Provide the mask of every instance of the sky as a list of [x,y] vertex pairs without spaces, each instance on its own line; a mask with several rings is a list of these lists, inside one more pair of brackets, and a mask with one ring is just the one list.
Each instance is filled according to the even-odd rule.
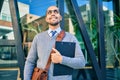
[[30,7],[30,13],[32,14],[39,15],[37,16],[45,15],[45,12],[48,7],[52,5],[56,5],[55,0],[17,0],[19,1],[29,5]]
[[[46,10],[49,6],[54,5],[56,5],[56,1],[55,3],[56,0],[17,0],[19,1],[29,5],[30,7],[30,14],[34,14],[40,16],[46,15],[45,14]],[[108,2],[103,2],[103,5],[107,7],[111,10],[112,10],[112,1]],[[82,1],[78,0],[77,1],[79,5],[82,5],[88,3],[90,2],[87,0],[80,0]]]

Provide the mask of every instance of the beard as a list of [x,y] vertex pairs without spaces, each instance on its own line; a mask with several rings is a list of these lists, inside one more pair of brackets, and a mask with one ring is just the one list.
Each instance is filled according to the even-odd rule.
[[55,22],[57,23],[47,23],[52,26],[57,26],[60,22]]
[[[57,19],[59,18],[57,17],[54,15],[50,17],[48,22],[47,23],[52,26],[57,26],[60,22],[62,20]],[[54,20],[54,18],[58,20],[59,21],[55,21],[55,22],[51,20],[53,18]]]

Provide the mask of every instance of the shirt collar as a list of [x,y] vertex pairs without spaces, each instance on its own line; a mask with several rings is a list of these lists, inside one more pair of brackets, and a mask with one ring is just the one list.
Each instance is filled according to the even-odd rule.
[[48,33],[51,37],[51,31],[56,31],[58,32],[54,35],[58,35],[56,34],[60,33],[61,29],[59,26],[57,29],[53,30],[49,28],[48,31]]

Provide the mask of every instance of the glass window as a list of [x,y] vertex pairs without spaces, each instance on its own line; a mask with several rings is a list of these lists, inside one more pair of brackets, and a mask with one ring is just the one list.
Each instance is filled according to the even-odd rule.
[[[9,43],[10,43],[11,40],[14,40],[13,27],[11,20],[11,18],[9,6],[8,0],[4,0],[3,5],[1,10],[0,21],[0,43],[3,43],[1,44],[0,45],[0,68],[5,68],[18,67],[17,57],[16,54],[16,49],[14,44],[14,47],[9,44],[4,43],[4,41],[4,40]],[[8,45],[10,46],[5,46]],[[3,42],[1,42],[2,40]]]
[[14,67],[18,67],[18,65],[16,53],[16,48],[14,47],[6,47],[8,46],[4,47],[0,46],[0,68],[4,68],[7,67],[5,68],[12,67],[10,68]]
[[106,70],[107,72],[105,73],[109,73],[111,72],[110,76],[109,74],[105,74],[107,75],[107,79],[108,78],[119,80],[120,78],[118,75],[119,73],[120,61],[119,63],[120,59],[120,55],[119,57],[120,53],[120,35],[119,37],[120,33],[119,35],[120,31],[120,22],[119,24],[120,19],[120,15],[118,15],[117,16],[116,11],[117,13],[116,8],[119,8],[112,5],[114,4],[115,6],[117,2],[118,3],[119,2],[115,1],[110,0],[108,1],[103,1],[103,6],[104,6],[103,8],[104,12],[105,28],[105,38],[106,54],[106,64],[107,68]]
[[[29,50],[31,46],[32,41],[35,35],[39,33],[48,29],[48,27],[45,21],[45,14],[47,7],[53,5],[57,5],[57,0],[17,0],[18,2],[18,7],[20,16],[20,20],[19,24],[21,24],[23,37],[23,47],[25,55],[26,57],[27,55]],[[105,39],[106,59],[106,74],[107,78],[119,80],[120,79],[118,75],[120,71],[119,72],[120,62],[120,22],[119,24],[120,16],[116,15],[113,6],[113,0],[103,0],[103,9],[104,17]],[[90,78],[90,80],[97,80],[94,69],[93,71],[92,68],[92,63],[85,47],[85,45],[81,35],[80,31],[78,27],[79,26],[73,9],[71,4],[69,2],[71,1],[67,0],[64,0],[65,4],[64,5],[64,29],[69,32],[75,35],[77,38],[84,54],[85,56],[86,61],[86,65],[85,70],[81,69],[81,73],[82,72],[84,77],[78,77],[82,79]],[[88,33],[91,42],[94,49],[97,60],[98,60],[99,55],[98,52],[98,29],[97,23],[98,23],[97,5],[95,1],[96,0],[77,0],[78,5],[81,12],[81,15]],[[4,2],[3,6],[1,10],[0,21],[0,40],[15,40],[14,35],[13,26],[11,22],[11,19],[9,7],[8,0],[4,0]],[[14,66],[15,68],[18,64],[17,59],[16,53],[17,54],[15,46],[6,46],[0,45],[0,67],[9,67]],[[111,73],[110,75],[108,74]]]
[[[0,79],[3,80],[9,80],[10,77],[12,80],[17,80],[18,76],[19,78],[18,72],[19,74],[19,70],[17,58],[17,52],[16,47],[14,43],[16,43],[13,41],[15,41],[13,29],[13,25],[11,19],[12,21],[11,16],[9,5],[9,0],[3,0],[1,1],[0,2],[1,3],[3,1],[3,3],[1,7],[0,16]],[[15,15],[14,17],[16,17]]]
[[11,18],[12,17],[8,16],[8,21],[12,22],[11,21]]
[[19,0],[18,2],[20,17],[20,22],[22,27],[23,39],[25,55],[27,56],[27,54],[30,48],[31,44],[32,41],[35,35],[39,33],[48,29],[48,27],[45,21],[45,17],[46,9],[49,7],[47,6],[56,5],[56,1],[54,0],[46,0],[48,1],[40,0],[28,0],[30,1]]
[[2,14],[2,20],[6,20],[5,21],[7,20],[7,15],[6,14]]
[[[104,18],[105,34],[105,41],[106,57],[106,61],[107,73],[109,73],[111,69],[112,71],[113,69],[112,73],[114,74],[105,74],[107,75],[107,78],[112,78],[119,80],[119,78],[117,74],[119,69],[117,69],[115,67],[119,68],[118,67],[120,66],[119,62],[120,60],[120,35],[119,37],[120,29],[120,25],[119,23],[120,17],[114,13],[113,6],[113,1],[111,0],[107,0],[109,1],[104,0],[103,3],[103,10]],[[89,36],[93,46],[96,55],[97,61],[99,56],[98,53],[98,30],[97,21],[98,23],[97,15],[98,17],[97,10],[97,6],[95,1],[87,0],[77,0],[78,5],[80,9],[82,17],[83,20]],[[69,32],[73,33],[76,36],[80,43],[82,49],[85,55],[86,61],[87,62],[86,67],[91,67],[92,63],[88,54],[84,45],[84,43],[81,36],[80,32],[78,28],[78,23],[71,5],[70,5],[69,1],[67,2],[66,0],[65,10],[68,12],[65,12],[65,26]],[[90,75],[90,76],[92,80],[97,76]],[[90,74],[96,73],[94,71],[90,71]],[[116,69],[114,70],[114,68]],[[112,75],[112,77],[110,76]]]
[[11,20],[11,16],[9,6],[8,0],[4,0],[3,5],[1,10],[0,21],[0,39],[13,40],[14,40],[13,27]]

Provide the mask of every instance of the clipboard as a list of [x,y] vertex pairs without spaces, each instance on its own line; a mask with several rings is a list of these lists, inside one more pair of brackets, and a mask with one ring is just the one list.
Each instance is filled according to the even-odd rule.
[[[73,58],[75,55],[75,46],[76,46],[75,42],[62,42],[56,41],[55,46],[55,47],[61,54],[61,55]],[[53,75],[53,76],[66,75],[72,75],[73,70],[74,69],[65,65],[59,64],[54,64]]]

